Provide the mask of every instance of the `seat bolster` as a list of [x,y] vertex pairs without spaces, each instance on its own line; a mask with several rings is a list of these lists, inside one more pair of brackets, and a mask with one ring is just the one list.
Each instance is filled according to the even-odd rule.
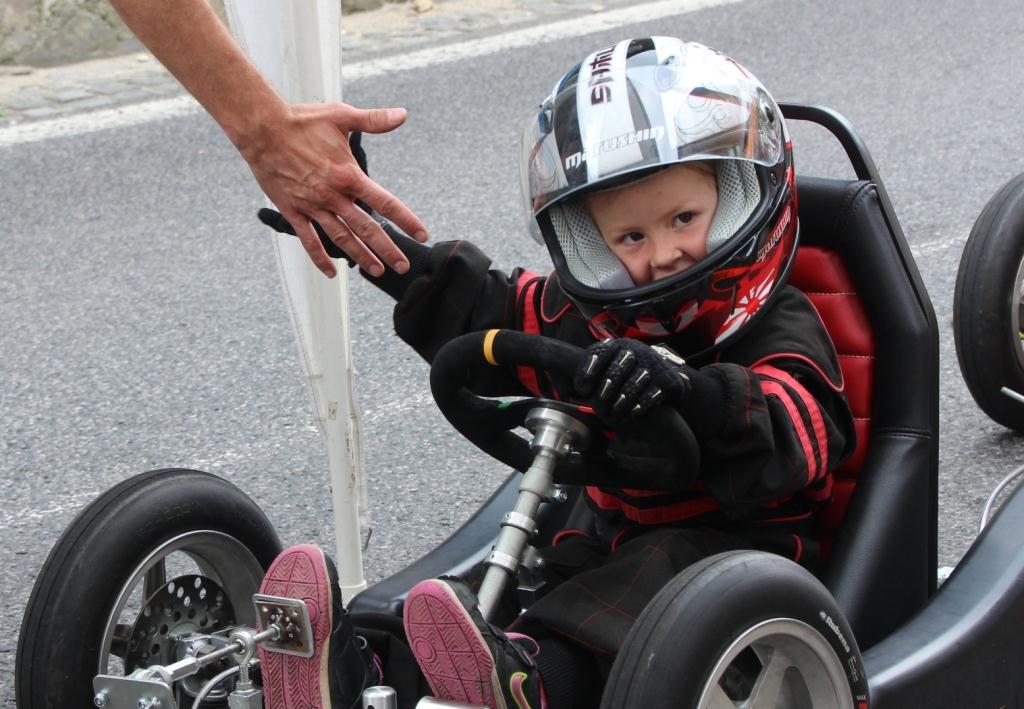
[[[806,178],[798,182],[801,195],[801,251],[808,245],[832,248],[846,271],[863,313],[853,314],[838,295],[811,296],[836,342],[859,441],[855,454],[837,471],[834,502],[822,512],[822,530],[830,549],[824,580],[846,614],[863,651],[894,630],[925,604],[934,586],[935,503],[938,427],[937,413],[938,346],[930,303],[917,281],[914,264],[904,262],[905,252],[884,214],[877,189],[872,183]],[[861,315],[870,323],[872,352],[859,350],[868,340],[857,340]],[[810,277],[825,278],[827,263],[808,268]],[[833,328],[828,320],[857,319],[848,327]]]
[[[929,543],[928,503],[920,497],[928,491],[932,440],[926,435],[909,432],[875,430],[867,462],[857,481],[857,487],[837,536],[823,581],[836,598],[847,617],[862,649],[868,648],[893,630],[925,603],[929,595],[929,578],[935,574],[925,553]],[[866,579],[886,580],[882,583],[865,583]]]
[[873,409],[874,425],[885,428],[931,430],[936,423],[934,419],[934,392],[937,385],[937,343],[928,318],[906,272],[902,259],[890,237],[875,189],[871,187],[860,192],[849,204],[848,212],[841,220],[842,229],[835,234],[837,250],[841,255],[875,333],[875,354],[876,358]]

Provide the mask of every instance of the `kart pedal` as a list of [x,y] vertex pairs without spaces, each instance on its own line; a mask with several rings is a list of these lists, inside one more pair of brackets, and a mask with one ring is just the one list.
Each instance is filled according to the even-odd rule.
[[309,658],[314,654],[313,632],[308,609],[303,600],[259,594],[254,594],[253,601],[260,628],[265,630],[276,624],[280,631],[278,638],[265,640],[262,647],[267,651]]

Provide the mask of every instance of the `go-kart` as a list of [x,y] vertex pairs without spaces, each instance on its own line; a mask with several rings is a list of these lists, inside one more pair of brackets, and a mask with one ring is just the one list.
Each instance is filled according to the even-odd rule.
[[[601,704],[606,709],[680,707],[822,708],[1014,706],[1024,704],[1024,684],[1013,670],[1024,649],[1018,623],[1024,616],[1024,557],[1018,531],[1024,528],[1024,496],[1012,494],[941,587],[937,588],[938,345],[935,315],[880,178],[864,146],[846,120],[827,108],[785,104],[786,119],[818,123],[838,138],[852,164],[856,180],[799,177],[801,246],[788,279],[814,302],[837,347],[858,432],[857,450],[836,474],[833,500],[820,516],[816,533],[827,559],[819,578],[781,557],[749,551],[714,556],[684,571],[660,592],[638,619],[612,667]],[[160,470],[121,482],[83,510],[56,544],[38,577],[26,610],[17,651],[16,697],[19,707],[163,707],[262,706],[253,647],[300,654],[309,652],[308,620],[302,600],[256,597],[262,572],[282,547],[266,517],[242,491],[215,476],[192,470]],[[585,529],[593,521],[580,493],[581,472],[601,465],[588,445],[594,423],[585,410],[554,401],[486,399],[464,388],[467,372],[494,361],[562,372],[577,355],[563,343],[500,331],[467,335],[448,344],[433,361],[430,384],[438,404],[457,430],[500,461],[526,474],[513,473],[474,516],[429,555],[354,597],[349,611],[400,615],[406,591],[421,579],[447,574],[465,575],[481,560],[488,566],[480,594],[483,611],[490,614],[508,582],[516,584],[523,605],[543,589],[534,548],[549,543],[559,528]],[[364,706],[390,707],[386,689],[364,693]],[[420,707],[453,705],[426,697]],[[519,426],[531,430],[531,441],[514,433]]]

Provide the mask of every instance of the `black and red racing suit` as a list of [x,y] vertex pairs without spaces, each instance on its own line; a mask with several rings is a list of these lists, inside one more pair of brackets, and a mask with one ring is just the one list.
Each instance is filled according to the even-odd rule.
[[[720,388],[716,404],[687,419],[701,447],[701,468],[692,488],[672,493],[631,487],[627,478],[619,487],[587,486],[585,498],[598,519],[597,533],[566,530],[553,548],[544,551],[553,588],[516,623],[535,635],[551,632],[571,639],[609,661],[647,601],[682,568],[709,554],[736,548],[761,548],[813,565],[813,542],[807,535],[815,511],[831,496],[832,472],[854,447],[853,427],[834,347],[813,305],[796,288],[784,287],[747,328],[747,332],[706,361],[687,362],[713,375]],[[396,299],[394,322],[396,333],[429,362],[446,342],[465,333],[502,327],[555,338],[584,348],[596,341],[587,321],[563,294],[554,275],[544,277],[519,268],[508,274],[490,268],[490,259],[468,241],[444,242],[429,248],[406,240],[401,244],[413,267],[405,276],[390,271],[372,282]],[[567,396],[546,373],[525,367],[515,368],[490,368],[470,385],[479,393]]]

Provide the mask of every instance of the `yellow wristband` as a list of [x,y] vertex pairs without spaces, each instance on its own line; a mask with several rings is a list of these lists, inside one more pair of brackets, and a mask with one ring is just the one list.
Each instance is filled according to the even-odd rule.
[[496,337],[500,330],[498,329],[491,329],[486,333],[483,344],[483,352],[485,360],[492,366],[497,366],[498,364],[493,354],[493,344]]

